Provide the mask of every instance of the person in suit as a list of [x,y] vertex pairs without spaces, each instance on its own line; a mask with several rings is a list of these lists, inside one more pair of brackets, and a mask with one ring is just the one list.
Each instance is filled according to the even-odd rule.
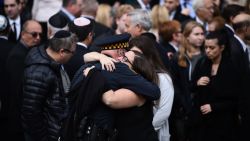
[[14,138],[10,140],[17,140],[15,139],[22,140],[23,138],[23,134],[21,129],[20,114],[21,99],[22,93],[22,81],[24,69],[25,65],[24,64],[26,56],[30,49],[40,43],[40,36],[42,32],[42,29],[40,24],[36,21],[32,20],[29,20],[24,23],[22,32],[21,33],[21,38],[17,45],[11,50],[8,56],[8,58],[6,62],[6,68],[7,72],[8,82],[7,81],[9,92],[9,100],[10,104],[8,112],[9,125],[7,130],[9,131],[9,138]]
[[245,11],[245,8],[242,6],[234,4],[229,4],[231,5],[228,5],[224,8],[223,9],[221,14],[222,16],[225,20],[225,26],[227,33],[229,36],[229,37],[234,35],[234,30],[232,26],[233,22],[234,21],[232,21],[234,17],[240,13]]
[[[151,20],[149,13],[145,10],[139,9],[135,9],[127,14],[127,16],[125,20],[125,25],[126,27],[125,32],[130,33],[132,37],[135,37],[141,35],[143,33],[148,32],[151,28],[152,25]],[[139,25],[141,26],[138,26]]]
[[204,26],[205,31],[209,30],[208,29],[208,23],[212,20],[214,13],[214,7],[213,0],[201,0],[203,1],[197,0],[193,0],[193,8],[195,12],[196,15],[195,20],[197,22]]
[[130,33],[132,37],[134,37],[139,36],[143,34],[146,36],[150,37],[155,43],[155,47],[158,51],[164,64],[166,68],[169,68],[169,60],[166,54],[166,49],[162,46],[156,41],[156,38],[153,33],[149,32],[149,31],[151,28],[152,24],[151,22],[149,13],[145,10],[139,9],[137,9],[128,13],[126,18],[125,21],[126,28],[125,31],[126,32]]
[[62,5],[62,7],[59,12],[56,13],[55,16],[58,16],[59,19],[62,19],[67,21],[67,23],[68,23],[81,15],[81,8],[82,0],[63,0]]
[[0,98],[0,130],[1,134],[0,136],[0,140],[3,140],[9,137],[7,135],[7,130],[6,130],[8,126],[7,125],[8,118],[7,114],[8,108],[8,91],[6,83],[8,78],[6,76],[7,73],[5,69],[6,62],[8,55],[10,51],[14,46],[15,45],[8,41],[8,36],[10,28],[10,26],[6,17],[2,15],[0,15],[0,45],[1,43],[0,52],[0,87],[1,91]]
[[78,40],[75,53],[74,54],[70,60],[65,64],[65,69],[68,74],[71,81],[76,71],[84,64],[83,55],[89,52],[90,52],[89,47],[89,46],[92,42],[94,34],[93,30],[94,28],[94,23],[93,21],[83,17],[81,17],[77,18],[69,23],[69,31],[76,34],[79,40]]
[[176,20],[180,22],[181,23],[185,23],[187,21],[192,19],[191,17],[186,15],[182,14],[182,11],[179,0],[165,0],[164,2],[164,6],[168,9],[169,15],[170,20]]
[[25,22],[24,19],[21,18],[20,13],[20,1],[18,0],[4,0],[4,10],[7,17],[10,25],[11,25],[11,31],[9,35],[8,40],[14,43],[17,43],[19,41],[21,34],[23,23]]
[[250,125],[250,107],[249,103],[250,99],[248,85],[250,82],[250,76],[249,61],[248,50],[246,46],[246,42],[250,37],[250,30],[249,32],[250,26],[250,15],[245,13],[240,13],[233,18],[233,25],[235,33],[234,37],[230,41],[230,51],[231,49],[230,56],[234,66],[237,67],[238,74],[241,79],[241,88],[239,94],[239,110],[241,118],[241,131],[240,129],[241,136],[239,137],[243,137],[240,139],[243,140],[247,137],[248,137],[248,133]]
[[161,38],[162,39],[160,43],[165,47],[167,51],[167,55],[169,59],[172,59],[173,55],[177,52],[178,52],[181,42],[182,36],[181,29],[181,25],[178,21],[174,20],[172,21],[168,21],[162,24],[161,28],[160,29],[159,34]]

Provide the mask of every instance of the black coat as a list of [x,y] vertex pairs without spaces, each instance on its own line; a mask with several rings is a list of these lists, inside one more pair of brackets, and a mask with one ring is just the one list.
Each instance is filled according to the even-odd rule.
[[169,59],[167,54],[168,52],[166,48],[165,49],[163,45],[162,47],[162,45],[155,41],[154,41],[156,49],[158,50],[160,57],[165,67],[165,68],[170,69],[170,59]]
[[230,57],[234,66],[237,68],[237,73],[240,80],[239,84],[240,82],[239,101],[239,110],[242,122],[242,126],[241,130],[242,136],[241,134],[242,140],[243,140],[248,137],[249,137],[250,125],[250,102],[249,104],[250,98],[249,92],[250,76],[249,61],[244,51],[242,46],[238,40],[234,37],[233,36],[230,40]]
[[1,43],[0,52],[0,84],[0,88],[1,92],[0,97],[1,105],[2,103],[0,110],[0,117],[6,117],[7,115],[7,105],[5,104],[8,104],[8,91],[7,86],[8,86],[6,82],[7,80],[7,71],[5,70],[6,62],[8,55],[10,51],[14,46],[14,44],[13,44],[6,39],[2,38],[0,38],[0,45]]
[[191,81],[189,78],[191,77],[189,72],[190,70],[190,63],[187,58],[186,60],[187,64],[187,67],[183,67],[179,66],[178,61],[178,55],[177,52],[171,61],[170,60],[170,65],[171,69],[170,70],[172,75],[174,87],[174,99],[173,104],[172,111],[170,115],[170,119],[182,118],[186,116],[190,113],[192,107],[191,91]]
[[[116,63],[116,67],[115,72],[101,71],[103,75],[107,82],[106,84],[108,89],[116,90],[121,88],[125,88],[130,90],[141,96],[145,97],[148,101],[143,106],[137,107],[128,108],[120,110],[115,110],[116,115],[115,118],[115,126],[118,131],[118,140],[121,141],[125,140],[128,141],[137,141],[141,140],[150,141],[157,141],[157,135],[152,125],[153,112],[152,111],[152,101],[158,99],[160,95],[159,94],[160,92],[158,86],[147,81],[142,77],[140,75],[136,74],[128,68],[128,66],[122,63]],[[85,65],[78,70],[72,81],[72,91],[78,88],[84,78],[83,79],[82,73],[83,69],[88,65]],[[96,68],[100,69],[100,64],[96,64]],[[103,117],[106,116],[103,114],[99,114]],[[105,119],[100,117],[99,117],[99,119]]]
[[[101,72],[95,69],[91,69],[88,74],[84,80],[81,84],[80,88],[73,91],[71,91],[72,96],[71,94],[70,96],[74,102],[72,104],[70,109],[70,113],[64,123],[62,129],[62,135],[61,139],[64,141],[75,141],[79,140],[79,134],[82,139],[86,137],[86,126],[90,126],[91,124],[91,130],[92,134],[88,136],[92,136],[92,135],[96,138],[101,137],[96,135],[94,131],[93,131],[96,126],[94,126],[90,123],[93,123],[98,126],[99,130],[103,131],[105,127],[105,131],[112,131],[114,127],[112,127],[103,126],[108,124],[109,120],[113,120],[113,115],[111,111],[111,109],[104,105],[105,104],[101,101],[102,97],[102,94],[107,91],[106,82],[104,77],[101,73]],[[84,122],[82,121],[87,118],[88,119]],[[103,141],[105,140],[106,141],[106,139],[102,138]],[[96,134],[98,134],[102,131],[100,131]],[[105,116],[105,118],[102,117]],[[99,115],[102,114],[104,115]]]
[[157,135],[152,125],[153,116],[151,99],[157,99],[159,95],[158,94],[158,86],[152,84],[134,73],[129,69],[127,65],[120,63],[118,63],[114,72],[103,71],[102,73],[107,80],[108,84],[107,84],[111,89],[116,90],[121,88],[125,88],[130,90],[134,92],[139,95],[144,96],[148,101],[143,105],[139,107],[134,107],[122,109],[115,110],[115,127],[118,131],[118,141],[157,141],[158,139]]
[[170,56],[168,56],[169,60],[172,59],[172,58],[176,52],[177,52],[173,46],[169,43],[167,42],[161,41],[160,43],[166,50],[167,56],[170,52],[172,55],[172,57]]
[[0,140],[4,140],[4,138],[2,138],[2,135],[8,137],[7,134],[7,127],[9,127],[7,124],[8,118],[9,102],[10,96],[9,98],[7,79],[8,81],[7,72],[5,69],[6,62],[8,55],[10,51],[14,46],[14,44],[10,43],[7,39],[1,38],[0,39],[0,45],[1,43],[0,52],[0,91],[1,89],[0,96],[0,104],[1,102],[0,111],[0,130],[1,134],[0,136]]
[[23,90],[22,116],[22,123],[24,130],[25,134],[35,141],[57,141],[59,136],[59,129],[60,131],[62,121],[65,117],[67,113],[66,109],[67,107],[67,102],[63,88],[62,83],[60,72],[61,65],[50,58],[47,54],[44,47],[40,46],[32,49],[27,56],[25,69],[24,73]]
[[13,133],[22,131],[21,129],[20,112],[22,93],[22,81],[25,63],[25,59],[29,51],[29,49],[20,42],[11,50],[11,51],[8,56],[7,63],[6,61],[6,66],[8,82],[7,81],[9,92],[9,110],[8,114],[9,122],[9,129],[10,133]]
[[[237,133],[239,129],[238,113],[237,102],[238,104],[239,86],[239,80],[238,75],[230,59],[226,57],[222,57],[216,76],[211,76],[212,62],[206,57],[202,57],[197,64],[193,74],[194,85],[202,76],[206,76],[210,78],[209,84],[205,86],[196,86],[196,93],[194,99],[195,108],[197,109],[197,118],[195,119],[200,119],[200,125],[198,129],[201,133],[200,136],[202,141],[237,141],[238,139]],[[200,106],[205,104],[210,104],[211,106],[212,112],[203,116],[200,111]]]
[[226,26],[224,26],[225,30],[227,34],[227,36],[232,37],[234,36],[234,31],[228,27]]

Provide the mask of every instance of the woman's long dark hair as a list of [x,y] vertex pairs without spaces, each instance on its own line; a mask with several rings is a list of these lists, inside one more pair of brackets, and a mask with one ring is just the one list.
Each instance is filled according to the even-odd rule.
[[[143,54],[150,64],[152,64],[152,68],[148,68],[150,69],[154,69],[154,71],[159,72],[168,73],[168,72],[163,63],[161,59],[157,49],[154,41],[150,38],[146,36],[141,35],[133,38],[129,41],[129,44],[130,48],[135,47],[139,48],[142,52]],[[158,75],[156,81],[158,85],[158,82],[159,80]]]
[[132,69],[136,72],[143,76],[143,77],[149,81],[154,82],[152,83],[158,84],[158,76],[156,72],[153,68],[153,64],[141,53],[136,51],[133,51],[135,54],[134,60],[132,64]]

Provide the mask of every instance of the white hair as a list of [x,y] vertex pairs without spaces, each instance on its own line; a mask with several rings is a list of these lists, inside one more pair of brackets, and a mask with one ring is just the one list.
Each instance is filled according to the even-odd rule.
[[192,4],[194,11],[196,11],[200,8],[204,7],[204,0],[193,0]]
[[149,31],[151,29],[152,25],[152,24],[149,12],[146,10],[140,9],[136,9],[133,11],[129,12],[127,16],[129,16],[131,20],[131,23],[134,24],[139,24],[144,30]]
[[68,25],[65,26],[61,28],[56,27],[52,26],[48,21],[47,24],[48,32],[50,30],[51,31],[49,36],[48,34],[49,37],[47,38],[52,38],[57,31],[62,30],[67,30],[68,32]]

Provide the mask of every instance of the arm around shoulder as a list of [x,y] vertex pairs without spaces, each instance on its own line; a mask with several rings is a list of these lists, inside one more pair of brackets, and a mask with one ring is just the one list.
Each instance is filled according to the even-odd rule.
[[126,89],[120,89],[115,91],[111,90],[110,90],[104,93],[102,97],[103,102],[108,106],[114,109],[117,109],[128,108],[136,106],[142,106],[145,102],[146,101],[143,97],[136,94],[130,90]]

